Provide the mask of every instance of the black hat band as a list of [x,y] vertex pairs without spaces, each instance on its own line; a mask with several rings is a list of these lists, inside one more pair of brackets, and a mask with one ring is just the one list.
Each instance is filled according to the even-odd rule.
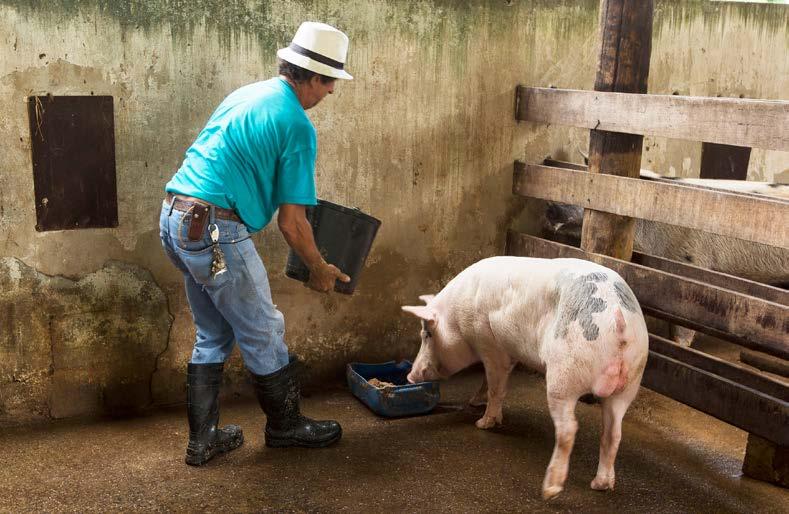
[[302,47],[294,43],[290,43],[289,48],[296,53],[302,55],[318,62],[339,70],[343,70],[344,66],[344,63],[335,60]]

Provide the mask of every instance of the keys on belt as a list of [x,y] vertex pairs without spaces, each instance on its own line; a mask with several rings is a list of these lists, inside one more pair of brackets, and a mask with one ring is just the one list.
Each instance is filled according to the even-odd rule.
[[[226,259],[219,243],[220,233],[219,228],[215,221],[216,217],[241,222],[234,212],[227,209],[223,209],[209,203],[196,200],[187,200],[168,193],[167,200],[173,209],[185,212],[190,215],[189,226],[187,232],[187,236],[190,241],[197,241],[202,240],[206,225],[209,221],[208,230],[212,244],[212,252],[211,275],[213,279],[227,271]],[[179,239],[180,237],[180,226],[179,228]]]

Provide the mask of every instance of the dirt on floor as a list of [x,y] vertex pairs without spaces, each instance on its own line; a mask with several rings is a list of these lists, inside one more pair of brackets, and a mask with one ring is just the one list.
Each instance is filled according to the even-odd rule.
[[222,422],[242,425],[247,439],[241,448],[198,469],[182,463],[188,432],[184,407],[160,411],[136,419],[58,422],[40,427],[21,427],[0,430],[0,512],[96,512],[119,511],[238,512],[617,512],[694,512],[789,513],[789,491],[743,477],[740,471],[747,434],[643,388],[626,417],[617,465],[616,491],[603,493],[589,489],[597,464],[600,413],[597,405],[578,404],[577,413],[580,426],[564,493],[549,503],[541,499],[541,481],[553,447],[553,427],[547,411],[543,378],[517,370],[513,375],[501,428],[485,432],[473,426],[482,411],[465,405],[481,383],[482,373],[472,370],[442,384],[442,402],[434,414],[402,419],[379,419],[341,386],[304,399],[303,411],[310,416],[339,419],[344,428],[343,440],[327,449],[266,449],[262,434],[263,417],[256,404],[238,403],[222,407]]

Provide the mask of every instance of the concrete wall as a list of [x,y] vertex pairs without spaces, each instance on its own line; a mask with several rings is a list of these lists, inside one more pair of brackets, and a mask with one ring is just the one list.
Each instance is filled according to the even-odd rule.
[[[458,271],[475,260],[501,252],[507,226],[529,227],[531,221],[526,202],[511,196],[512,160],[520,157],[536,163],[547,155],[578,161],[577,147],[586,148],[588,131],[517,124],[513,121],[514,86],[520,84],[592,89],[597,55],[597,0],[284,1],[196,0],[189,2],[82,0],[0,0],[0,129],[0,285],[0,422],[77,415],[183,401],[184,372],[194,337],[180,277],[161,252],[156,224],[164,184],[177,168],[185,151],[217,103],[235,87],[274,75],[276,48],[286,45],[301,20],[330,22],[348,32],[351,40],[348,68],[357,80],[339,84],[335,94],[309,113],[319,133],[318,196],[362,209],[384,221],[355,296],[313,294],[282,274],[288,248],[273,226],[254,237],[269,271],[274,299],[286,317],[289,346],[309,363],[313,383],[341,376],[349,360],[377,361],[413,356],[418,346],[417,323],[401,314],[399,305],[417,302],[417,294],[436,291]],[[785,6],[710,3],[703,1],[657,1],[650,92],[777,98],[789,98],[789,15]],[[119,228],[38,233],[36,225],[26,96],[45,93],[114,95]],[[700,144],[647,138],[644,165],[658,171],[687,175],[699,172]],[[749,175],[755,179],[789,181],[789,157],[786,153],[754,151]],[[228,392],[247,392],[240,359],[236,353],[230,367]]]

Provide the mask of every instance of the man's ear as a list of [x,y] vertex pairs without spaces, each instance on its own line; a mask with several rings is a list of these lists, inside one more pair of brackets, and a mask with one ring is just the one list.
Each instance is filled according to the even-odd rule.
[[428,306],[402,306],[401,309],[406,312],[410,313],[416,316],[429,322],[434,322],[436,318],[435,311]]

